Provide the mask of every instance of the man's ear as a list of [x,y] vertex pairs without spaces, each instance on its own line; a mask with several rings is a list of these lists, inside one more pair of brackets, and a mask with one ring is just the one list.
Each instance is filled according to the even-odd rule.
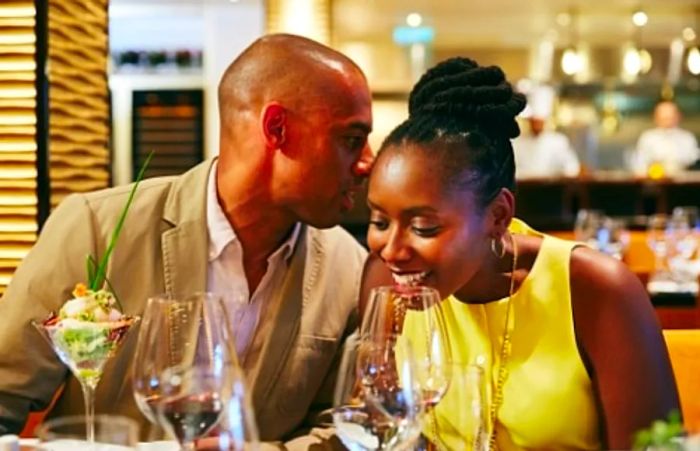
[[502,188],[499,193],[490,204],[488,208],[488,216],[490,224],[492,228],[494,237],[500,237],[506,232],[511,221],[514,215],[515,201],[513,193],[508,188]]
[[278,149],[284,144],[286,137],[285,138],[287,116],[285,108],[277,102],[271,102],[263,107],[261,120],[262,132],[265,142],[267,148],[272,149]]

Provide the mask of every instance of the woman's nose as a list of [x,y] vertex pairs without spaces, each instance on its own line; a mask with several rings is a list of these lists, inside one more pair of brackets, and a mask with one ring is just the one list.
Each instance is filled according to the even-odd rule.
[[395,230],[390,232],[386,243],[382,248],[380,252],[380,256],[386,263],[391,263],[403,262],[411,258],[411,252],[409,247],[403,237],[401,231]]

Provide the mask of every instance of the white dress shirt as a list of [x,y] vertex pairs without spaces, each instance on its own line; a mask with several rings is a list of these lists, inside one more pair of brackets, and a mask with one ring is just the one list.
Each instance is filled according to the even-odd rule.
[[218,201],[216,186],[217,161],[213,163],[208,179],[207,196],[207,224],[209,239],[208,251],[207,290],[222,295],[229,311],[239,361],[243,364],[253,338],[262,318],[271,318],[272,312],[268,311],[275,290],[282,282],[300,232],[300,223],[296,224],[288,239],[269,257],[267,270],[255,291],[251,296],[243,266],[243,250]]
[[515,158],[517,178],[566,176],[571,177],[578,175],[580,169],[580,165],[577,155],[570,145],[568,138],[561,133],[553,131],[543,131],[537,136],[520,136],[512,142]]
[[700,152],[696,138],[691,132],[678,128],[654,128],[643,132],[638,140],[633,170],[643,175],[647,172],[649,165],[656,162],[662,164],[666,173],[671,174],[677,173],[695,162],[700,156]]

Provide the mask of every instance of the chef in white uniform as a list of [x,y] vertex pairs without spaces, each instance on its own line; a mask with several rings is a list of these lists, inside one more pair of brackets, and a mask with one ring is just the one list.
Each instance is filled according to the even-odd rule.
[[576,177],[580,171],[580,162],[566,135],[556,131],[546,129],[547,118],[551,115],[554,96],[554,90],[547,86],[540,86],[533,89],[528,96],[528,108],[523,112],[523,116],[527,118],[529,130],[523,130],[522,134],[512,142],[514,150],[516,167],[516,178],[520,179],[531,178],[556,177]]
[[694,163],[700,158],[700,152],[696,138],[691,132],[679,128],[681,115],[676,104],[671,101],[661,101],[656,106],[654,112],[654,120],[656,127],[645,131],[641,134],[637,144],[635,157],[633,161],[633,170],[640,175],[647,174],[651,165],[655,163],[662,165],[665,175],[675,175]]

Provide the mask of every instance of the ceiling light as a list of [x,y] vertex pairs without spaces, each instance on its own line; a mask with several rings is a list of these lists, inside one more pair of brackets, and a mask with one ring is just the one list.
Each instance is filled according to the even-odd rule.
[[409,13],[406,18],[406,22],[409,26],[413,27],[417,27],[421,25],[423,20],[422,16],[418,13]]
[[563,27],[566,27],[570,25],[571,21],[571,15],[568,13],[565,12],[557,14],[556,19],[557,24]]
[[691,41],[695,40],[696,36],[696,34],[692,27],[687,27],[683,29],[682,34],[683,39],[687,41]]
[[632,20],[635,26],[640,27],[642,27],[646,25],[648,21],[648,17],[646,13],[640,10],[633,13]]
[[635,76],[641,72],[642,66],[642,62],[641,58],[640,53],[636,48],[630,46],[624,54],[623,61],[623,68],[626,73],[630,75]]
[[649,72],[652,67],[652,59],[651,55],[649,51],[645,49],[639,49],[640,65],[640,69],[641,73],[645,74]]
[[561,65],[562,71],[567,75],[573,75],[579,72],[582,68],[582,61],[581,57],[578,53],[574,48],[570,47],[565,50],[562,56]]
[[687,61],[687,66],[689,71],[694,75],[700,74],[700,49],[696,46],[689,50]]

